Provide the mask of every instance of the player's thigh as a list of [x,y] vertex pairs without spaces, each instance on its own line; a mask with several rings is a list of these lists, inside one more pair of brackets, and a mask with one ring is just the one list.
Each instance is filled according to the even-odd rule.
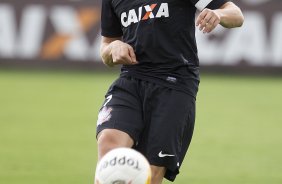
[[[143,128],[142,115],[142,106],[139,99],[138,94],[138,83],[130,78],[120,78],[115,81],[109,89],[105,96],[105,100],[100,110],[98,115],[97,128],[97,136],[102,134],[104,130],[110,130],[112,129],[121,131],[127,134],[136,143],[138,139],[140,134]],[[107,132],[106,136],[109,137],[113,134]]]
[[154,99],[151,103],[152,107],[150,117],[150,128],[148,132],[148,139],[146,145],[147,156],[151,164],[158,166],[163,166],[167,168],[166,177],[172,181],[177,174],[190,143],[192,136],[194,127],[195,115],[195,98],[185,93],[170,89],[164,88]]
[[151,110],[150,131],[150,137],[153,138],[152,140],[157,142],[164,150],[162,151],[168,151],[172,152],[176,154],[183,149],[182,147],[185,143],[183,139],[185,135],[189,134],[193,131],[195,119],[195,98],[185,93],[174,90],[168,89],[163,93],[158,94]]

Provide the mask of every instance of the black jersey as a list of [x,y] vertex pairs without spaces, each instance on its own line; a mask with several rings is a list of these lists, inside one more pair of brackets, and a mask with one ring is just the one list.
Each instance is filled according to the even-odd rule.
[[102,9],[101,20],[102,36],[109,37],[117,37],[122,36],[123,41],[131,45],[135,52],[138,64],[134,65],[122,65],[122,75],[130,75],[134,77],[155,82],[169,87],[189,93],[195,97],[198,90],[199,76],[199,62],[195,37],[195,14],[197,9],[201,10],[205,8],[216,9],[228,1],[226,0],[139,0],[102,0]]

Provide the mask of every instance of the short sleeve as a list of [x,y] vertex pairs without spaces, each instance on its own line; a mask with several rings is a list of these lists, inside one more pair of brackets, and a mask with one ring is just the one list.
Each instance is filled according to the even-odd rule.
[[201,11],[206,8],[213,9],[217,9],[219,8],[224,4],[229,1],[231,0],[190,0],[195,6],[199,11]]
[[121,27],[121,24],[119,19],[116,15],[113,9],[111,4],[111,0],[102,0],[101,20],[101,32],[102,36],[109,37],[119,37],[123,35]]

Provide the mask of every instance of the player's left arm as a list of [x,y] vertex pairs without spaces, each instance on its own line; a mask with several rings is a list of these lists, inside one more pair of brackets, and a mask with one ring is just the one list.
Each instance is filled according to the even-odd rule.
[[240,27],[242,26],[244,21],[244,17],[242,12],[240,8],[238,6],[231,2],[227,2],[224,4],[218,9],[213,10],[206,8],[200,13],[196,20],[196,26],[198,26],[200,30],[204,32],[204,33],[208,33],[215,29],[217,26],[219,24],[226,28],[231,28]]

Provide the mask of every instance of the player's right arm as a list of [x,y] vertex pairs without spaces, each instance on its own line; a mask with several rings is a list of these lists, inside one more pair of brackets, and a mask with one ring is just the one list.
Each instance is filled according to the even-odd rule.
[[100,54],[102,58],[104,64],[111,67],[115,65],[120,64],[128,65],[137,64],[136,57],[134,50],[130,45],[122,41],[123,32],[119,17],[117,15],[112,5],[112,0],[103,0],[102,2],[101,21],[101,31],[102,39],[100,47]]
[[134,50],[130,45],[121,41],[121,37],[117,37],[113,38],[107,37],[102,36],[102,39],[100,49],[100,53],[104,64],[111,67],[118,64],[123,64],[128,65],[137,64],[136,57]]

